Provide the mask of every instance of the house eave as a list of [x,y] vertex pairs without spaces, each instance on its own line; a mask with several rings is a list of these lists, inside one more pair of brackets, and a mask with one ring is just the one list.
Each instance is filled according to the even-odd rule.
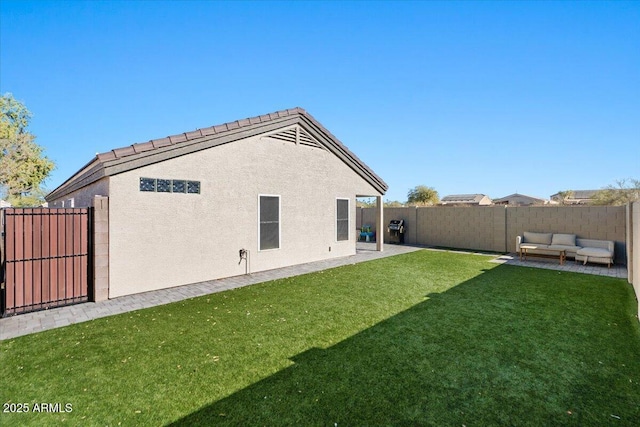
[[387,191],[388,185],[342,143],[302,108],[294,108],[212,127],[137,144],[99,154],[62,184],[46,196],[47,201],[55,200],[106,177],[115,175],[153,164],[247,138],[271,132],[277,129],[296,124],[302,126],[317,139],[321,144],[345,163],[382,195]]

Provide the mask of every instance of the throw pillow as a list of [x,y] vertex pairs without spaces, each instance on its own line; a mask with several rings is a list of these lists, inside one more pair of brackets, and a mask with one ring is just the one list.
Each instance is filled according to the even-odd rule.
[[576,244],[576,235],[574,234],[553,234],[551,245],[575,246]]

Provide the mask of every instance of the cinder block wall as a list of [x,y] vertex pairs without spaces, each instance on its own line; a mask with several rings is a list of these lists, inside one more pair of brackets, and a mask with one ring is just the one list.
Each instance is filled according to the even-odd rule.
[[[384,215],[385,228],[383,231],[386,243],[390,237],[386,227],[391,219],[404,219],[406,228],[405,243],[466,249],[505,252],[505,207],[499,207],[480,207],[476,208],[458,207],[424,207],[384,208]],[[375,208],[359,208],[357,212],[356,227],[359,228],[363,225],[368,224],[373,226],[375,222]]]
[[[390,236],[387,227],[390,221],[396,219],[398,220],[403,219],[405,222],[406,233],[405,234],[405,243],[410,244],[420,244],[417,238],[418,229],[417,218],[417,209],[414,207],[401,207],[397,208],[384,208],[384,227],[382,231],[384,234],[384,241],[389,242]],[[378,235],[375,225],[376,221],[376,212],[375,208],[357,208],[356,213],[356,228],[359,229],[364,225],[370,225],[375,232],[377,237]]]
[[507,252],[515,252],[515,246],[516,236],[521,235],[525,231],[575,234],[581,238],[604,240],[611,240],[615,242],[615,263],[626,263],[626,208],[622,206],[560,206],[554,207],[532,206],[530,207],[512,207],[507,209],[506,227],[507,231]]
[[427,207],[418,209],[418,239],[419,244],[477,250],[504,252],[505,244],[505,208],[502,206],[492,207]]
[[[526,231],[576,234],[578,237],[602,240],[611,240],[615,242],[615,263],[626,263],[626,206],[559,206],[555,207],[541,206],[518,207],[490,206],[488,207],[457,207],[385,208],[384,215],[385,225],[392,219],[405,219],[407,226],[406,243],[434,246],[501,252],[515,252],[516,237]],[[364,224],[375,225],[375,208],[358,209],[357,228]],[[386,226],[384,232],[387,238]]]
[[630,250],[630,264],[631,266],[630,277],[638,302],[638,311],[640,314],[640,202],[635,202],[629,206],[629,222],[631,230],[630,237],[631,235]]
[[[375,208],[357,208],[357,213],[356,228],[359,229],[364,225],[368,225],[372,227],[373,230],[375,230],[376,218],[376,212]],[[387,222],[387,207],[384,211],[384,221]]]
[[390,242],[390,234],[386,226],[389,224],[391,220],[404,220],[405,224],[405,244],[418,244],[417,233],[419,229],[417,222],[417,215],[418,209],[414,207],[402,207],[398,208],[384,208],[384,219],[385,227],[384,232],[385,242]]

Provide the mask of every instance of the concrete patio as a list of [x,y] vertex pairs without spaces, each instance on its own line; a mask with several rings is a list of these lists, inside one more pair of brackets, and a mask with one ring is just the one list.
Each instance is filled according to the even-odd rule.
[[626,266],[614,264],[609,268],[603,264],[599,264],[589,263],[585,265],[581,262],[577,262],[570,258],[561,266],[557,258],[529,257],[529,259],[521,261],[517,254],[505,254],[497,257],[490,262],[517,266],[548,269],[569,272],[581,273],[625,279],[629,278]]

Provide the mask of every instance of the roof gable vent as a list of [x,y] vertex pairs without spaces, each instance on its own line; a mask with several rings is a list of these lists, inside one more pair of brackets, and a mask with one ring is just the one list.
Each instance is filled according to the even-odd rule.
[[320,149],[324,149],[318,140],[311,135],[301,126],[295,126],[264,136],[267,138],[296,144]]

